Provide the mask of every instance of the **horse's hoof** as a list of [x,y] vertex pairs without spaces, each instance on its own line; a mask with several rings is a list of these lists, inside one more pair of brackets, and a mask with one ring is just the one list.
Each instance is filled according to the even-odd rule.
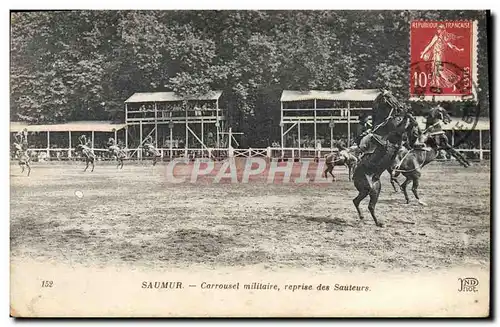
[[427,206],[427,204],[426,203],[422,201],[418,201],[418,203],[422,206]]
[[377,222],[376,225],[378,227],[383,228],[385,224],[381,222]]

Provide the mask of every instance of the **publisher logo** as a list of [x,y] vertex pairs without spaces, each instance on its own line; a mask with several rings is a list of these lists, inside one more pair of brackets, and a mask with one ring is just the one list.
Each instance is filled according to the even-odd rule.
[[475,278],[469,277],[465,278],[458,278],[458,280],[460,284],[458,291],[461,292],[475,292],[479,291],[475,288],[479,285],[479,281]]

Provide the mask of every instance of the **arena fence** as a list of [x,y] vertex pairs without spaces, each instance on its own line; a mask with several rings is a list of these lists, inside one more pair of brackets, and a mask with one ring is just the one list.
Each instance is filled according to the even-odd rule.
[[[268,147],[266,148],[249,148],[245,149],[221,148],[187,148],[183,149],[175,148],[159,148],[158,150],[163,161],[168,161],[177,158],[187,158],[193,160],[197,158],[211,158],[215,160],[223,160],[230,157],[241,158],[254,158],[258,157],[272,159],[288,161],[292,160],[295,161],[302,159],[309,160],[318,160],[323,158],[328,154],[338,152],[338,148],[325,148],[321,149],[309,148],[290,148]],[[37,149],[33,148],[27,150],[31,153],[33,161],[57,161],[82,160],[81,154],[74,149],[64,148]],[[463,154],[469,159],[474,160],[488,160],[490,157],[490,149],[455,149]],[[145,152],[140,149],[127,149],[128,156],[127,160],[149,160],[150,158]],[[97,156],[98,160],[102,161],[113,160],[109,155],[108,149],[100,148],[94,148],[94,152]],[[440,156],[437,160],[449,160],[449,156]],[[15,159],[14,154],[10,158]]]

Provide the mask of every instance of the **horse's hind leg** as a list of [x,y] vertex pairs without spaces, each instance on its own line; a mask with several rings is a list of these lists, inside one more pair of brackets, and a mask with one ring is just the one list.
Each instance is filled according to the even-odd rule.
[[86,166],[84,170],[85,173],[89,165],[89,161],[87,160],[86,162]]
[[377,219],[375,213],[375,207],[378,200],[381,189],[381,184],[380,180],[378,180],[373,183],[373,186],[369,193],[370,197],[370,201],[368,207],[369,210],[375,223],[377,227],[383,227],[384,225],[382,221],[378,220]]
[[28,176],[30,176],[31,168],[29,164],[29,163],[26,164],[28,171],[27,177]]
[[412,190],[413,193],[415,197],[420,205],[424,206],[428,205],[426,203],[420,200],[418,193],[418,188],[419,184],[420,172],[419,174],[413,177]]
[[95,171],[94,170],[95,165],[94,160],[91,161],[92,167],[91,172]]
[[398,191],[395,185],[395,181],[397,184],[397,178],[396,180],[392,169],[390,168],[388,168],[387,171],[389,173],[390,177],[390,182],[394,190],[394,192],[398,192]]
[[407,193],[406,188],[410,181],[410,178],[406,176],[406,180],[400,185],[402,191],[404,195],[406,200],[406,204],[409,204],[410,200],[409,201],[409,197]]
[[328,169],[328,171],[332,177],[333,180],[331,181],[335,181],[336,179],[335,174],[334,176],[333,172],[335,165],[333,162],[332,164]]
[[368,196],[368,195],[370,191],[370,186],[369,184],[366,180],[365,176],[360,177],[358,177],[363,179],[364,181],[357,180],[355,175],[354,178],[354,184],[358,191],[358,196],[356,196],[353,200],[353,202],[358,213],[359,218],[363,221],[364,218],[359,207],[361,201]]

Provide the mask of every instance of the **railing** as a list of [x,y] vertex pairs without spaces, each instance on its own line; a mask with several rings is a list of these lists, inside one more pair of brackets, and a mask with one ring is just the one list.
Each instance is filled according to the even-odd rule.
[[[282,160],[315,159],[321,159],[328,154],[338,152],[338,148],[324,148],[320,149],[310,148],[290,148],[268,147],[266,148],[250,148],[246,149],[222,148],[209,148],[205,149],[197,148],[159,148],[160,155],[163,160],[170,160],[176,158],[186,158],[190,159],[203,158],[211,158],[217,160],[222,160],[229,157],[250,158],[258,157]],[[41,149],[31,148],[27,150],[37,156],[39,160],[77,160],[82,159],[81,153],[73,148],[59,148]],[[456,151],[465,154],[468,158],[481,160],[490,158],[491,149],[456,149]],[[128,155],[127,160],[149,160],[151,157],[144,155],[139,155],[140,148],[125,149]],[[108,148],[93,148],[99,160],[114,160],[108,154]]]

